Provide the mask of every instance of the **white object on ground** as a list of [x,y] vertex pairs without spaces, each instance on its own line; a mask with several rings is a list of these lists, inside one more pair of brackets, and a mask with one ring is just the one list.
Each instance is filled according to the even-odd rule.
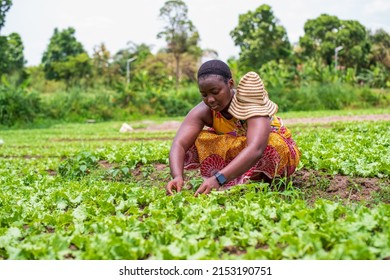
[[133,131],[133,129],[129,124],[125,123],[123,123],[119,131],[122,133]]

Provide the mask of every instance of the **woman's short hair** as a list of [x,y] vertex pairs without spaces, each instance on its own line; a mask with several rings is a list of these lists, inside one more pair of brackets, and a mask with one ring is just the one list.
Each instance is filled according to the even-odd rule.
[[198,71],[197,77],[199,81],[199,79],[208,77],[210,75],[217,75],[222,77],[225,82],[226,82],[232,78],[232,75],[229,66],[224,62],[220,60],[209,60],[202,64]]

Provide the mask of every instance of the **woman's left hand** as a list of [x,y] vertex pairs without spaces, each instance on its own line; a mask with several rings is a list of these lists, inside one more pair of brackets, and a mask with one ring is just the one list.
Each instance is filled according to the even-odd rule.
[[195,193],[195,196],[197,196],[200,194],[208,194],[214,189],[218,190],[220,186],[218,182],[215,177],[216,176],[211,176],[205,180],[197,190]]

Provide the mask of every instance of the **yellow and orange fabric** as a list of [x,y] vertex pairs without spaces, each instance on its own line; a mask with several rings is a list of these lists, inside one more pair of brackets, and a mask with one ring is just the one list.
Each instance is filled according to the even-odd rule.
[[[247,125],[246,121],[235,119],[237,118],[228,119],[224,118],[221,113],[213,111],[213,127],[202,131],[199,135],[194,145],[186,154],[184,165],[185,169],[189,169],[200,168],[202,177],[210,177],[216,172],[221,170],[241,152],[246,146],[246,137]],[[300,158],[300,152],[296,144],[291,137],[291,132],[288,128],[284,126],[282,120],[274,115],[270,119],[271,132],[269,138],[268,144],[261,157],[255,165],[241,176],[227,183],[223,188],[228,188],[234,185],[242,184],[250,179],[261,178],[263,174],[271,179],[277,177],[286,177],[292,175],[298,165]]]

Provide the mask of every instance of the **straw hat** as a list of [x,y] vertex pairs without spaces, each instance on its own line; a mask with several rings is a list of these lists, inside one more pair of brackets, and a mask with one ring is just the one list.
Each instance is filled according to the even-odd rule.
[[237,91],[233,98],[228,111],[231,115],[238,119],[245,120],[251,117],[256,116],[272,116],[277,112],[278,108],[277,104],[276,104],[269,99],[268,94],[261,79],[257,73],[253,72],[247,72],[241,79],[237,87]]

